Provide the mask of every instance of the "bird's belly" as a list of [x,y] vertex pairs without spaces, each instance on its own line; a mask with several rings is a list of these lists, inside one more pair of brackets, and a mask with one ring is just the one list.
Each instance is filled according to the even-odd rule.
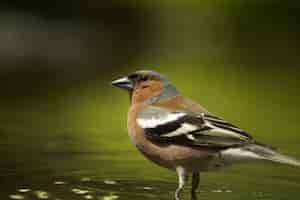
[[161,166],[171,169],[175,170],[179,166],[183,167],[191,172],[208,171],[218,169],[224,166],[220,162],[217,151],[208,150],[201,148],[194,148],[177,145],[161,145],[152,143],[147,145],[141,144],[135,144],[141,153],[145,155],[148,159]]

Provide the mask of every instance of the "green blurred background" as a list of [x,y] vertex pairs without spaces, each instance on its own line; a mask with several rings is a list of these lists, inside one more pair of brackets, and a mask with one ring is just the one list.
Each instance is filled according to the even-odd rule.
[[[298,122],[300,82],[299,54],[300,46],[300,8],[295,1],[260,1],[256,0],[196,1],[159,0],[149,1],[122,1],[66,0],[62,1],[44,0],[11,1],[1,0],[0,5],[0,111],[0,157],[0,182],[2,199],[12,198],[11,194],[17,193],[27,199],[39,198],[33,193],[19,194],[17,190],[25,186],[33,191],[47,191],[51,199],[82,199],[87,197],[74,194],[74,187],[87,188],[94,199],[171,199],[177,181],[175,174],[154,165],[144,159],[130,142],[127,135],[126,120],[129,99],[126,93],[110,86],[111,80],[138,69],[152,69],[167,75],[184,95],[191,97],[216,114],[247,130],[260,141],[272,144],[285,152],[300,159],[300,126]],[[300,189],[300,170],[266,164],[236,166],[219,173],[208,173],[203,176],[202,199],[297,199]],[[52,183],[57,179],[68,183],[58,189]],[[104,183],[106,179],[117,181],[117,185]],[[89,183],[79,181],[85,177],[91,178]],[[151,187],[151,192],[138,186]]]

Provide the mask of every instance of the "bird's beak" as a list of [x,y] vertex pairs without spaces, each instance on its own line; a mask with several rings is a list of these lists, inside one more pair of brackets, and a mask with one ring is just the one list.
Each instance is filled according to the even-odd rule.
[[118,79],[111,82],[112,85],[120,88],[128,90],[132,90],[133,88],[133,82],[129,79],[127,78],[129,77],[125,77]]

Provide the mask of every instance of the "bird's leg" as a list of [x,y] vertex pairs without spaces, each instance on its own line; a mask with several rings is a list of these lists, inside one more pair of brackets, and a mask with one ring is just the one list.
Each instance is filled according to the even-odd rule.
[[188,175],[186,170],[182,167],[177,167],[176,169],[178,177],[178,186],[175,192],[175,200],[180,200],[180,195],[183,188],[188,178]]
[[197,200],[197,196],[196,191],[199,185],[200,181],[200,174],[198,173],[193,173],[192,178],[192,188],[191,190],[192,200]]

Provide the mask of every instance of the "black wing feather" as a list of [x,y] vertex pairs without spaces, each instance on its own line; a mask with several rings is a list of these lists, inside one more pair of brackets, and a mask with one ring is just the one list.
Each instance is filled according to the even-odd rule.
[[212,115],[207,114],[203,114],[204,121],[205,120],[206,120],[210,122],[215,126],[219,128],[224,129],[238,133],[250,139],[252,139],[252,136],[243,130],[232,124],[227,122],[227,121],[222,120],[222,119]]
[[[147,111],[140,116],[142,120],[149,120],[150,125],[144,124],[145,127],[143,127],[146,137],[152,141],[161,142],[169,144],[177,144],[189,146],[204,146],[216,148],[225,148],[242,145],[253,140],[249,134],[235,126],[217,117],[204,113],[197,115],[189,113],[182,113],[183,115],[172,120],[165,120],[165,115],[178,115],[179,112],[171,112],[166,110],[155,108],[151,108],[153,109]],[[157,114],[155,119],[157,124],[156,126],[151,124],[151,120],[154,116],[153,117],[153,113]],[[162,122],[165,121],[163,124],[156,121],[162,116]]]
[[[183,116],[174,121],[169,122],[161,125],[159,125],[154,128],[145,128],[145,131],[147,135],[151,135],[149,136],[154,139],[155,138],[157,137],[160,138],[165,134],[175,131],[180,128],[183,123],[187,123],[199,126],[199,129],[192,132],[197,132],[201,130],[201,127],[204,123],[203,119],[200,117],[196,117],[188,115],[184,115],[186,116]],[[202,127],[205,129],[209,129],[209,127]]]

